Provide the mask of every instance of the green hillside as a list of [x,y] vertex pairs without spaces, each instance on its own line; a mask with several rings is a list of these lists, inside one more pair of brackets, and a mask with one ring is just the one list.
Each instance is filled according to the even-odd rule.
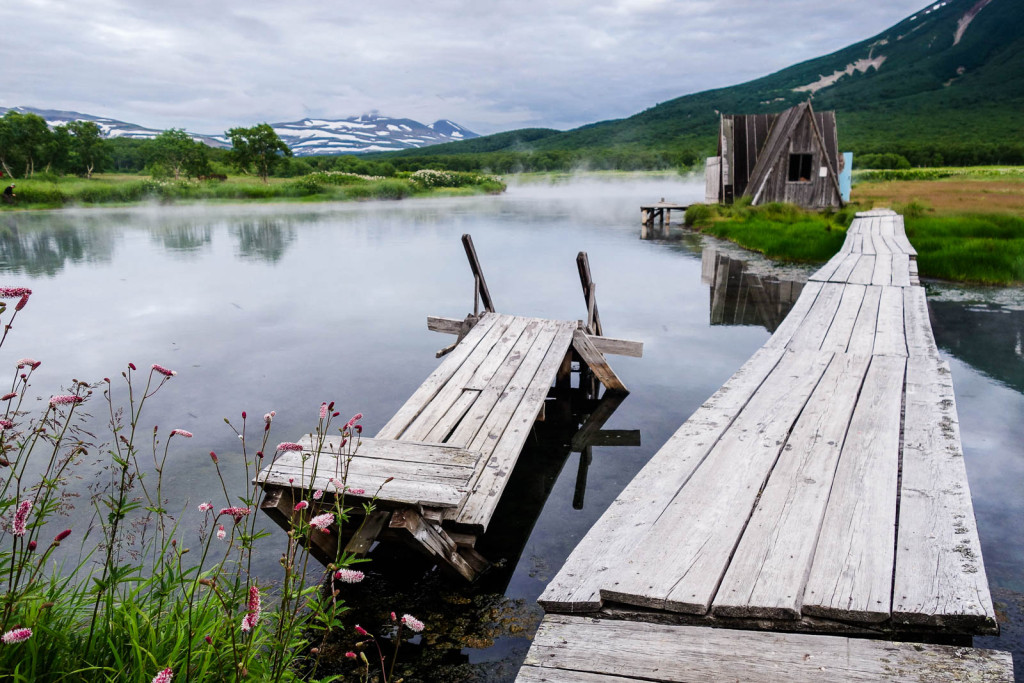
[[[718,113],[777,112],[809,98],[817,110],[837,110],[841,148],[859,153],[899,152],[918,165],[931,164],[1024,163],[1024,3],[1014,0],[940,0],[879,34],[838,51],[740,85],[688,95],[662,103],[626,119],[600,122],[562,133],[539,129],[507,132],[466,141],[384,155],[400,166],[403,158],[420,161],[443,156],[451,166],[471,166],[534,157],[555,162],[595,160],[626,167],[660,159],[673,165],[715,153]],[[843,73],[832,84],[824,84],[821,77]],[[462,158],[483,153],[490,159]]]

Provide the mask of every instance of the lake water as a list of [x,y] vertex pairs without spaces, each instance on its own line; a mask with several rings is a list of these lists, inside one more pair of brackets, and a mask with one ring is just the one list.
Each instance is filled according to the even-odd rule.
[[[578,250],[588,251],[606,335],[645,341],[644,359],[612,357],[612,366],[632,391],[604,427],[638,432],[640,444],[595,448],[584,462],[566,445],[571,436],[553,427],[537,430],[483,547],[500,565],[472,589],[449,583],[404,556],[376,558],[370,578],[349,599],[362,625],[380,624],[387,612],[412,613],[429,624],[425,635],[406,651],[407,680],[512,680],[542,613],[534,601],[580,538],[638,470],[693,411],[766,341],[777,319],[723,289],[716,294],[701,278],[701,248],[723,248],[697,235],[647,241],[639,240],[639,205],[663,197],[683,204],[701,199],[703,183],[661,177],[512,186],[504,196],[347,204],[132,208],[0,215],[0,268],[6,285],[31,287],[35,293],[4,348],[4,358],[34,357],[44,362],[34,377],[34,392],[47,397],[72,378],[94,381],[117,376],[130,360],[141,367],[158,362],[180,373],[153,401],[146,425],[192,430],[196,438],[173,447],[171,501],[217,499],[208,452],[217,451],[223,464],[237,458],[238,442],[222,418],[277,410],[273,441],[293,440],[314,426],[321,401],[336,401],[343,414],[363,412],[367,435],[375,433],[438,363],[433,354],[452,339],[426,330],[426,315],[461,317],[472,310],[473,282],[459,238],[472,233],[498,311],[575,320],[587,316],[574,261]],[[1024,539],[1024,419],[1024,299],[1019,291],[928,286],[937,341],[952,366],[968,471],[989,578],[1002,620],[1003,636],[977,640],[978,645],[1014,650],[1018,672],[1024,670]],[[278,555],[274,545],[259,555],[260,574],[275,575]],[[775,313],[784,314],[791,287],[781,287]],[[757,260],[739,268],[755,274],[771,269]],[[773,274],[800,281],[801,268]],[[236,472],[232,483],[240,489],[245,475]]]

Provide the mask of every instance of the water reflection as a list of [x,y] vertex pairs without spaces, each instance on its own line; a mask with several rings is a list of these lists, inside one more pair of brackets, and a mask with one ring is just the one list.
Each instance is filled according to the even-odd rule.
[[97,231],[57,216],[43,227],[37,223],[23,220],[14,215],[6,215],[0,226],[0,272],[23,274],[34,276],[40,275],[53,276],[62,270],[68,262],[110,262],[114,247],[114,235],[108,231]]
[[711,248],[705,248],[702,252],[702,264],[701,281],[710,287],[710,324],[715,325],[760,325],[773,332],[787,315],[802,291],[804,282],[780,279],[774,276],[765,276],[748,271],[748,263]]
[[156,240],[166,249],[173,252],[196,252],[210,245],[212,240],[212,226],[208,224],[195,224],[191,222],[185,222],[172,225],[155,227],[151,232],[151,236]]
[[254,260],[261,260],[273,263],[279,261],[288,247],[295,239],[296,232],[294,226],[289,222],[267,218],[263,218],[258,220],[243,222],[234,227],[232,231],[238,241],[238,252],[241,257]]
[[1020,392],[1024,392],[1024,311],[993,304],[968,304],[944,301],[930,301],[932,323],[937,345],[944,351],[964,361],[986,375]]

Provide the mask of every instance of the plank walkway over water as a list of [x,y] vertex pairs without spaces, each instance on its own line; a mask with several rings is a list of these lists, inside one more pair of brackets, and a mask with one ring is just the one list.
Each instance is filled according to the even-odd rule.
[[[446,357],[373,439],[362,439],[355,453],[346,453],[341,437],[328,437],[321,447],[311,434],[300,440],[304,451],[283,453],[256,478],[271,493],[263,507],[285,526],[294,514],[294,504],[309,491],[339,492],[338,483],[344,481],[350,500],[375,495],[381,514],[370,520],[349,551],[364,550],[388,524],[388,531],[421,546],[459,574],[472,580],[487,563],[472,550],[477,535],[485,532],[535,421],[543,417],[545,402],[555,381],[567,382],[574,358],[610,391],[625,393],[626,388],[605,361],[604,353],[641,354],[642,344],[600,336],[601,325],[586,253],[577,259],[588,308],[587,322],[543,319],[496,313],[469,236],[463,238],[475,278],[475,292],[486,308],[464,319],[428,318],[429,329],[459,335],[456,343],[438,353]],[[325,563],[335,557],[337,541],[314,534],[312,539]],[[319,451],[315,472],[310,463],[315,452]],[[363,496],[350,493],[361,488]]]
[[[905,236],[901,217],[887,210],[857,214],[841,251],[811,277],[789,314],[765,345],[719,390],[703,404],[653,457],[582,540],[539,599],[548,613],[585,614],[637,621],[821,634],[919,637],[986,634],[998,631],[982,558],[963,459],[949,367],[939,357],[929,321],[924,291],[916,281],[916,254]],[[751,633],[731,644],[756,658],[760,651],[745,642]]]

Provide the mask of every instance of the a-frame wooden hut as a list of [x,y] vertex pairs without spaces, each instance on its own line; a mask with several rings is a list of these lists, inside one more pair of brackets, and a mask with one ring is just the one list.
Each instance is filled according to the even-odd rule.
[[808,101],[777,114],[721,115],[718,156],[708,159],[706,197],[707,203],[732,203],[736,197],[750,197],[753,205],[775,202],[786,202],[813,209],[842,206],[838,177],[840,170],[835,113],[831,111],[815,113]]

